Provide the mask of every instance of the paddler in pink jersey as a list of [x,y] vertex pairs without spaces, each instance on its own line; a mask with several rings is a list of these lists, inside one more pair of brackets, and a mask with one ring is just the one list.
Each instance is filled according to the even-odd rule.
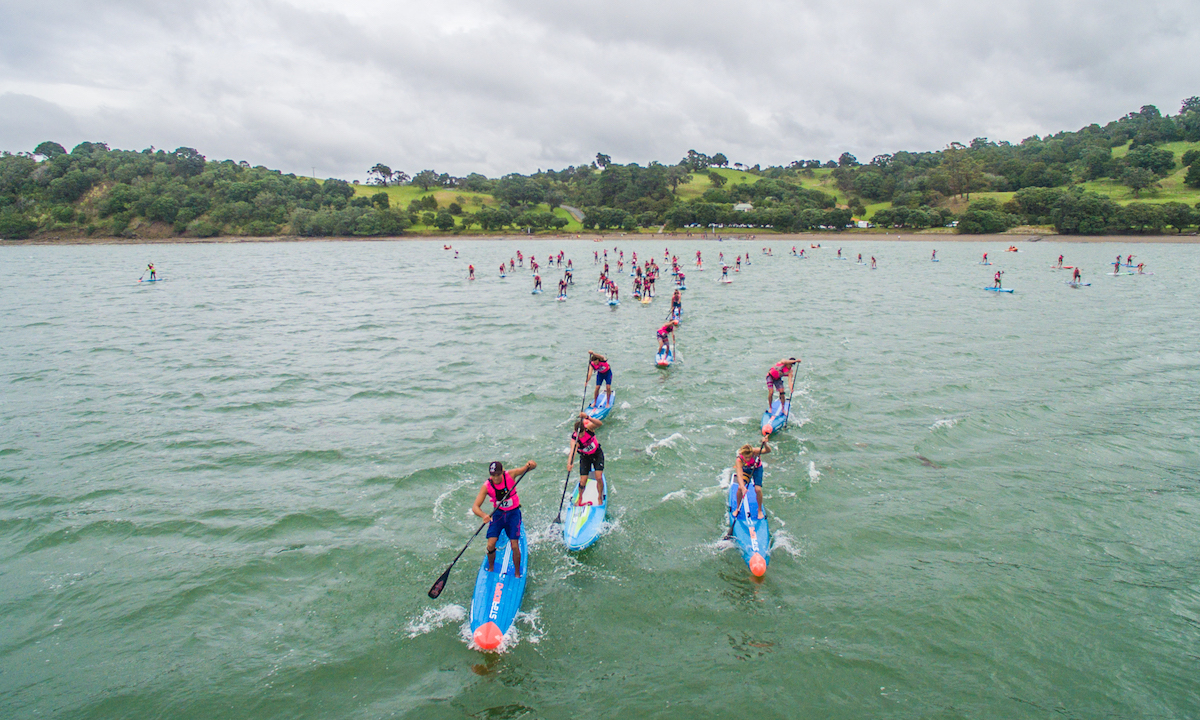
[[768,412],[773,405],[774,394],[777,390],[780,397],[781,407],[786,401],[786,394],[784,388],[784,378],[789,375],[800,360],[794,358],[782,359],[770,368],[766,376],[766,382],[768,389]]
[[579,505],[590,504],[582,501],[588,479],[598,482],[597,489],[599,498],[604,498],[603,472],[604,468],[604,454],[600,444],[593,431],[602,425],[601,421],[589,417],[582,411],[571,436],[572,443],[568,463],[567,473],[571,472],[577,450],[580,458]]
[[675,328],[681,324],[678,320],[671,319],[657,331],[657,337],[659,341],[659,345],[658,352],[661,352],[671,336],[673,336]]
[[607,385],[606,391],[608,404],[612,403],[612,369],[605,356],[589,350],[589,365],[585,383],[589,381],[594,373],[596,377],[596,383],[593,402],[595,404],[602,385]]
[[[515,489],[517,481],[527,472],[537,467],[537,463],[531,460],[519,469],[510,473],[504,471],[502,464],[498,461],[490,462],[488,478],[478,492],[471,511],[481,519],[489,522],[487,533],[487,572],[494,572],[497,539],[502,529],[505,531],[510,541],[516,578],[522,577],[522,561],[519,544],[522,527],[521,505]],[[486,514],[480,509],[486,497],[491,499],[495,509],[491,515]]]

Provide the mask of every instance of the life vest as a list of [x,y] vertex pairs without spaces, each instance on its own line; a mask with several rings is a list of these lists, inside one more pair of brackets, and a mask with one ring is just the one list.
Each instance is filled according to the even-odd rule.
[[743,470],[755,470],[763,466],[760,456],[752,454],[748,460],[745,456],[741,456]]
[[584,455],[593,455],[601,448],[595,435],[586,429],[581,433],[573,433],[572,438],[577,444],[579,452]]
[[768,377],[774,380],[778,380],[790,373],[790,366],[776,364],[768,372]]
[[515,483],[507,470],[504,474],[504,481],[502,485],[498,486],[493,483],[489,476],[486,486],[487,493],[497,510],[512,510],[520,507],[519,499],[515,489]]

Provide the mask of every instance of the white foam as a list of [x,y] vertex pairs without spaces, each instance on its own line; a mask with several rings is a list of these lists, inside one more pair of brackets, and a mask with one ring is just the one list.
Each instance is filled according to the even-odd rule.
[[460,605],[451,604],[425,609],[419,617],[410,620],[405,630],[409,638],[414,638],[433,631],[450,622],[458,622],[463,620],[466,614],[466,608]]
[[752,418],[749,415],[744,417],[739,417],[730,419],[730,423],[736,423],[744,425],[749,424]]
[[682,489],[665,494],[659,502],[666,502],[674,500],[686,500],[688,496],[688,493],[686,489]]
[[819,478],[821,477],[821,473],[817,470],[814,461],[809,461],[808,474],[810,483],[815,484],[819,482]]
[[632,406],[629,402],[625,401],[619,406],[622,409],[630,409]]
[[780,529],[775,531],[772,535],[772,540],[771,551],[773,554],[779,552],[785,553],[794,557],[805,557],[805,551],[800,542],[788,532]]
[[721,489],[728,489],[732,481],[732,468],[724,468],[718,476],[718,484]]
[[675,433],[661,440],[659,440],[647,446],[645,452],[650,455],[654,455],[656,449],[664,447],[672,448],[678,440],[684,439],[684,436],[679,433]]
[[434,519],[440,521],[444,519],[442,509],[443,504],[456,492],[463,487],[476,482],[474,479],[469,478],[461,480],[452,485],[450,489],[438,496],[433,507],[433,515]]
[[940,428],[951,428],[958,424],[959,419],[955,418],[938,419],[929,429],[932,431],[938,430]]

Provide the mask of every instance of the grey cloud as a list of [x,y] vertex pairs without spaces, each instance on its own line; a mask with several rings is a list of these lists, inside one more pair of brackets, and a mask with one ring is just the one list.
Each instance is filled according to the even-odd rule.
[[457,174],[520,172],[587,162],[600,150],[620,162],[677,161],[690,147],[751,164],[834,157],[846,149],[863,158],[898,150],[928,150],[979,136],[1010,141],[1112,119],[1150,102],[1174,113],[1181,98],[1200,93],[1200,66],[1185,60],[1200,43],[1200,4],[1170,0],[1147,4],[1023,0],[980,6],[948,1],[814,0],[800,4],[775,0],[735,5],[726,1],[566,3],[549,0],[468,1],[444,6],[364,0],[345,9],[312,0],[205,0],[179,5],[126,0],[106,3],[102,14],[83,2],[24,3],[0,11],[0,92],[25,99],[1,102],[0,149],[21,150],[45,138],[69,145],[87,138],[126,148],[194,146],[210,157],[230,157],[306,174],[360,177],[377,161],[412,172],[428,167]]

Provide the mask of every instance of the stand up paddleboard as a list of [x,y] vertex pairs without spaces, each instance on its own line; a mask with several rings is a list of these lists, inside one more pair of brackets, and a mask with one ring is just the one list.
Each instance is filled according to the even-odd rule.
[[539,288],[540,289],[535,289],[531,291],[531,294],[541,294],[543,291]]
[[757,519],[758,509],[754,487],[752,483],[747,486],[745,501],[739,506],[737,499],[738,484],[735,478],[730,485],[727,503],[727,517],[732,528],[734,538],[752,574],[757,577],[761,577],[765,574],[770,557],[769,536],[767,519]]
[[513,562],[511,545],[506,532],[502,530],[496,544],[497,554],[493,572],[487,572],[487,559],[485,555],[479,570],[473,596],[471,611],[471,628],[473,640],[478,647],[485,650],[493,650],[499,647],[505,634],[511,627],[520,606],[525,589],[528,572],[528,555],[526,533],[522,531],[519,543],[523,565],[521,578],[517,578]]
[[645,305],[646,305],[650,304],[653,298],[649,296],[643,296],[640,302]]
[[790,411],[791,399],[781,405],[780,400],[774,400],[770,409],[764,412],[762,417],[761,428],[764,435],[768,435],[778,431],[783,427]]
[[986,287],[982,288],[988,291],[1008,293],[1013,293],[1015,289],[1008,288]]
[[604,386],[601,386],[601,391],[594,401],[587,406],[584,412],[591,418],[602,421],[606,419],[612,408],[615,402],[616,390],[612,390],[611,402]]
[[611,299],[606,303],[610,306],[616,306],[620,304],[620,301],[616,299]]
[[1105,273],[1110,276],[1127,275],[1134,275],[1137,273],[1131,272],[1122,272],[1120,273],[1115,272],[1111,273]]
[[673,363],[675,355],[674,348],[669,342],[668,345],[658,351],[656,355],[656,364],[660,367],[668,367]]
[[681,323],[682,321],[682,307],[675,307],[672,311],[670,319],[677,321]]
[[1084,283],[1070,282],[1065,283],[1074,288],[1089,286],[1092,284],[1090,283]]
[[596,542],[600,535],[606,515],[609,484],[606,475],[602,472],[605,490],[603,499],[598,496],[598,483],[589,478],[583,496],[584,505],[579,507],[579,491],[578,482],[574,483],[570,504],[567,509],[563,525],[563,541],[569,551],[583,550]]
[[980,262],[977,264],[984,265],[992,265],[992,263],[990,262]]
[[154,279],[139,279],[138,283],[143,283],[160,282],[165,281],[166,278],[156,278]]
[[568,300],[566,295],[561,295],[556,298],[556,300],[560,302]]

